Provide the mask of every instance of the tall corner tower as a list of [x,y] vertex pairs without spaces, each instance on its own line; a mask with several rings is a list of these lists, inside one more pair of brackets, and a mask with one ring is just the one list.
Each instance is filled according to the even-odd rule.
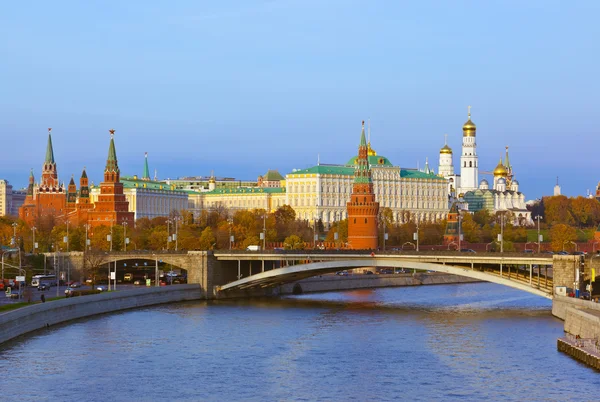
[[360,144],[358,150],[358,157],[356,161],[355,167],[353,188],[350,202],[347,203],[348,223],[348,241],[350,249],[368,249],[375,250],[378,246],[378,222],[379,204],[375,199],[370,166],[368,160],[368,145],[365,136],[365,129],[363,120]]
[[48,138],[47,147],[44,164],[43,165],[40,186],[41,189],[46,192],[61,192],[62,190],[60,186],[58,178],[57,167],[54,157],[51,133],[53,128],[48,128]]
[[461,192],[463,193],[467,191],[475,190],[478,186],[478,159],[476,151],[476,125],[471,120],[471,108],[469,105],[468,110],[468,120],[463,126],[463,137],[460,172],[461,170]]
[[445,135],[446,139],[445,144],[440,150],[439,160],[438,173],[441,177],[447,178],[454,175],[453,157],[453,153],[452,149],[448,146],[447,141],[447,135]]
[[106,165],[104,173],[104,180],[100,185],[100,194],[97,201],[94,205],[94,210],[89,212],[90,222],[91,226],[110,225],[119,225],[126,223],[133,226],[134,220],[134,213],[129,211],[129,204],[124,193],[123,185],[120,181],[120,171],[116,154],[114,138],[115,129],[109,130],[111,137]]

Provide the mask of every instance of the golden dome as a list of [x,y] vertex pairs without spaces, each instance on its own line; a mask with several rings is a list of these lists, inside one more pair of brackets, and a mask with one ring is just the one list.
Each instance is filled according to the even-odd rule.
[[508,173],[506,167],[503,165],[501,157],[499,163],[497,166],[494,170],[493,172],[494,176],[507,176]]
[[452,150],[446,143],[440,150],[440,154],[452,154]]
[[463,126],[463,136],[467,137],[470,136],[474,137],[476,134],[476,126],[471,120],[470,105],[468,108],[468,119]]

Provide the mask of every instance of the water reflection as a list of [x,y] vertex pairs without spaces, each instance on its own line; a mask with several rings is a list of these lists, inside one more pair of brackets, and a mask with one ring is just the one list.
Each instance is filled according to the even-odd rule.
[[[543,400],[570,399],[573,389],[594,386],[597,374],[556,351],[556,338],[562,334],[562,322],[551,317],[549,301],[491,284],[465,284],[328,293],[271,299],[180,303],[96,317],[49,329],[7,344],[2,354],[0,370],[11,373],[7,386],[23,389],[22,400],[60,400],[77,399],[96,400],[397,400],[481,400]],[[34,378],[35,387],[28,386]]]

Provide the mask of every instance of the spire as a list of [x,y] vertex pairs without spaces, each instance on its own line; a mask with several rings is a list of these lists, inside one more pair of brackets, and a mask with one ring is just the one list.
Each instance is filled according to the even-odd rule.
[[145,152],[145,161],[143,175],[142,179],[145,180],[149,181],[150,179],[148,163],[148,154],[149,153]]
[[69,183],[69,186],[74,185],[75,185],[74,178],[73,174]]
[[317,164],[319,167],[320,163],[320,155],[318,152]]
[[34,183],[35,179],[34,178],[33,169],[31,169],[30,172],[28,189],[27,190],[27,196],[33,197],[34,189]]
[[110,129],[109,131],[111,136],[111,140],[110,142],[108,156],[106,165],[105,172],[119,172],[115,146],[114,141],[114,135],[115,131],[114,129]]
[[86,169],[84,166],[80,180],[80,189],[79,194],[80,198],[89,198],[89,194],[88,179],[86,171]]
[[362,129],[361,133],[360,146],[367,146],[367,144],[365,136],[365,125],[363,120],[362,123]]
[[48,138],[46,155],[45,159],[45,163],[52,164],[56,163],[55,162],[54,158],[52,142],[51,135],[52,128],[48,128]]
[[506,149],[505,162],[504,164],[507,169],[510,169],[509,155],[508,151],[509,147],[507,146],[504,148]]
[[429,174],[431,172],[429,166],[428,161],[428,157],[426,157],[425,168],[425,173]]
[[157,169],[155,169],[154,176],[154,181],[158,181],[157,174]]

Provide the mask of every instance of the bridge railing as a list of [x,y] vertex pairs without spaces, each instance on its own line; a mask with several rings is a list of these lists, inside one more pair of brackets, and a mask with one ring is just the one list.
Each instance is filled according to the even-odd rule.
[[441,250],[425,250],[421,251],[409,250],[388,250],[384,251],[360,250],[354,250],[342,249],[338,250],[332,249],[320,250],[322,249],[276,250],[269,249],[265,250],[254,251],[246,250],[213,250],[214,255],[225,254],[254,254],[258,255],[265,254],[274,255],[279,254],[284,255],[288,254],[293,255],[303,254],[318,255],[326,255],[330,254],[345,255],[349,255],[364,254],[365,256],[378,255],[412,255],[419,256],[423,255],[432,256],[460,256],[467,257],[471,256],[502,257],[525,257],[548,258],[552,258],[552,255],[544,253],[506,252],[502,253],[496,252],[476,252],[478,253]]

